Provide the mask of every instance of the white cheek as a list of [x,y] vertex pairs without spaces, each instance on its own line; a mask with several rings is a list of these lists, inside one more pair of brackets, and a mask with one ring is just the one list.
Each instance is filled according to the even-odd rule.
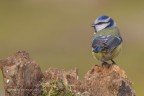
[[96,25],[96,30],[99,31],[107,27],[110,23],[105,23],[107,24]]

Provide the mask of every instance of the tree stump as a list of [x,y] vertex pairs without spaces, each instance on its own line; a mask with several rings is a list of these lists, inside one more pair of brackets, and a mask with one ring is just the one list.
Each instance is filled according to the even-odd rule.
[[89,70],[85,76],[84,83],[87,91],[91,93],[92,96],[135,96],[134,92],[131,87],[132,86],[132,82],[129,80],[128,79],[124,71],[125,70],[120,69],[118,65],[111,65],[107,66],[95,66],[90,70]]
[[96,65],[91,68],[85,75],[83,80],[79,80],[78,77],[78,71],[76,68],[69,70],[65,70],[54,68],[48,68],[43,74],[38,64],[30,58],[28,53],[24,51],[20,51],[5,59],[0,60],[0,67],[2,71],[4,84],[5,94],[5,96],[136,96],[134,91],[132,88],[132,81],[128,80],[127,76],[123,70],[117,65],[112,65],[100,66]]
[[24,51],[20,51],[15,54],[5,59],[0,60],[0,66],[2,71],[4,84],[5,94],[5,96],[33,96],[33,95],[37,96],[41,96],[41,83],[40,85],[43,75],[39,66],[36,62],[30,59],[29,54]]

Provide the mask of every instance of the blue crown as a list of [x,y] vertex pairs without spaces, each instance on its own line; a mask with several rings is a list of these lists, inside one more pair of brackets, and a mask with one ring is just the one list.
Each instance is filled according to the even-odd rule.
[[[111,17],[103,15],[104,16],[100,16],[97,18],[96,19],[92,25],[93,28],[94,26],[95,32],[96,32],[106,28],[109,28],[116,27],[116,23],[115,22]],[[96,28],[96,26],[97,26],[97,27]],[[98,27],[99,26],[101,27]]]
[[100,16],[96,19],[99,20],[104,20],[110,18],[109,16]]
[[102,15],[104,16],[99,16],[96,20],[98,24],[102,22],[103,23],[111,23],[105,28],[112,27],[114,24],[114,20],[108,16]]

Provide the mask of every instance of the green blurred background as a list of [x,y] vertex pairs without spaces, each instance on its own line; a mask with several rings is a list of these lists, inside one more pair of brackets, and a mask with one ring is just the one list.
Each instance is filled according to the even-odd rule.
[[[95,64],[99,64],[100,62],[93,59],[91,52],[91,38],[93,34],[93,28],[91,28],[91,25],[95,19],[97,17],[101,15],[108,15],[112,17],[117,23],[121,32],[121,34],[124,40],[123,45],[123,49],[121,53],[115,60],[119,66],[125,70],[129,78],[129,79],[133,81],[133,89],[135,89],[137,96],[144,96],[143,88],[144,88],[144,72],[144,36],[144,1],[136,0],[5,0],[1,0],[0,3],[0,55],[0,59],[5,58],[19,50],[25,50],[29,52],[31,56],[41,67],[43,71],[50,67],[54,67],[66,69],[70,69],[76,67],[79,69],[80,78],[82,79],[85,73]],[[0,73],[0,91],[4,94],[2,75]]]

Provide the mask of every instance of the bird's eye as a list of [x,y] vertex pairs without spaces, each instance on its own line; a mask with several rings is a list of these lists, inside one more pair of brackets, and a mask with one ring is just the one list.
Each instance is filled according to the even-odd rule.
[[106,23],[104,22],[100,22],[95,25],[100,25]]

